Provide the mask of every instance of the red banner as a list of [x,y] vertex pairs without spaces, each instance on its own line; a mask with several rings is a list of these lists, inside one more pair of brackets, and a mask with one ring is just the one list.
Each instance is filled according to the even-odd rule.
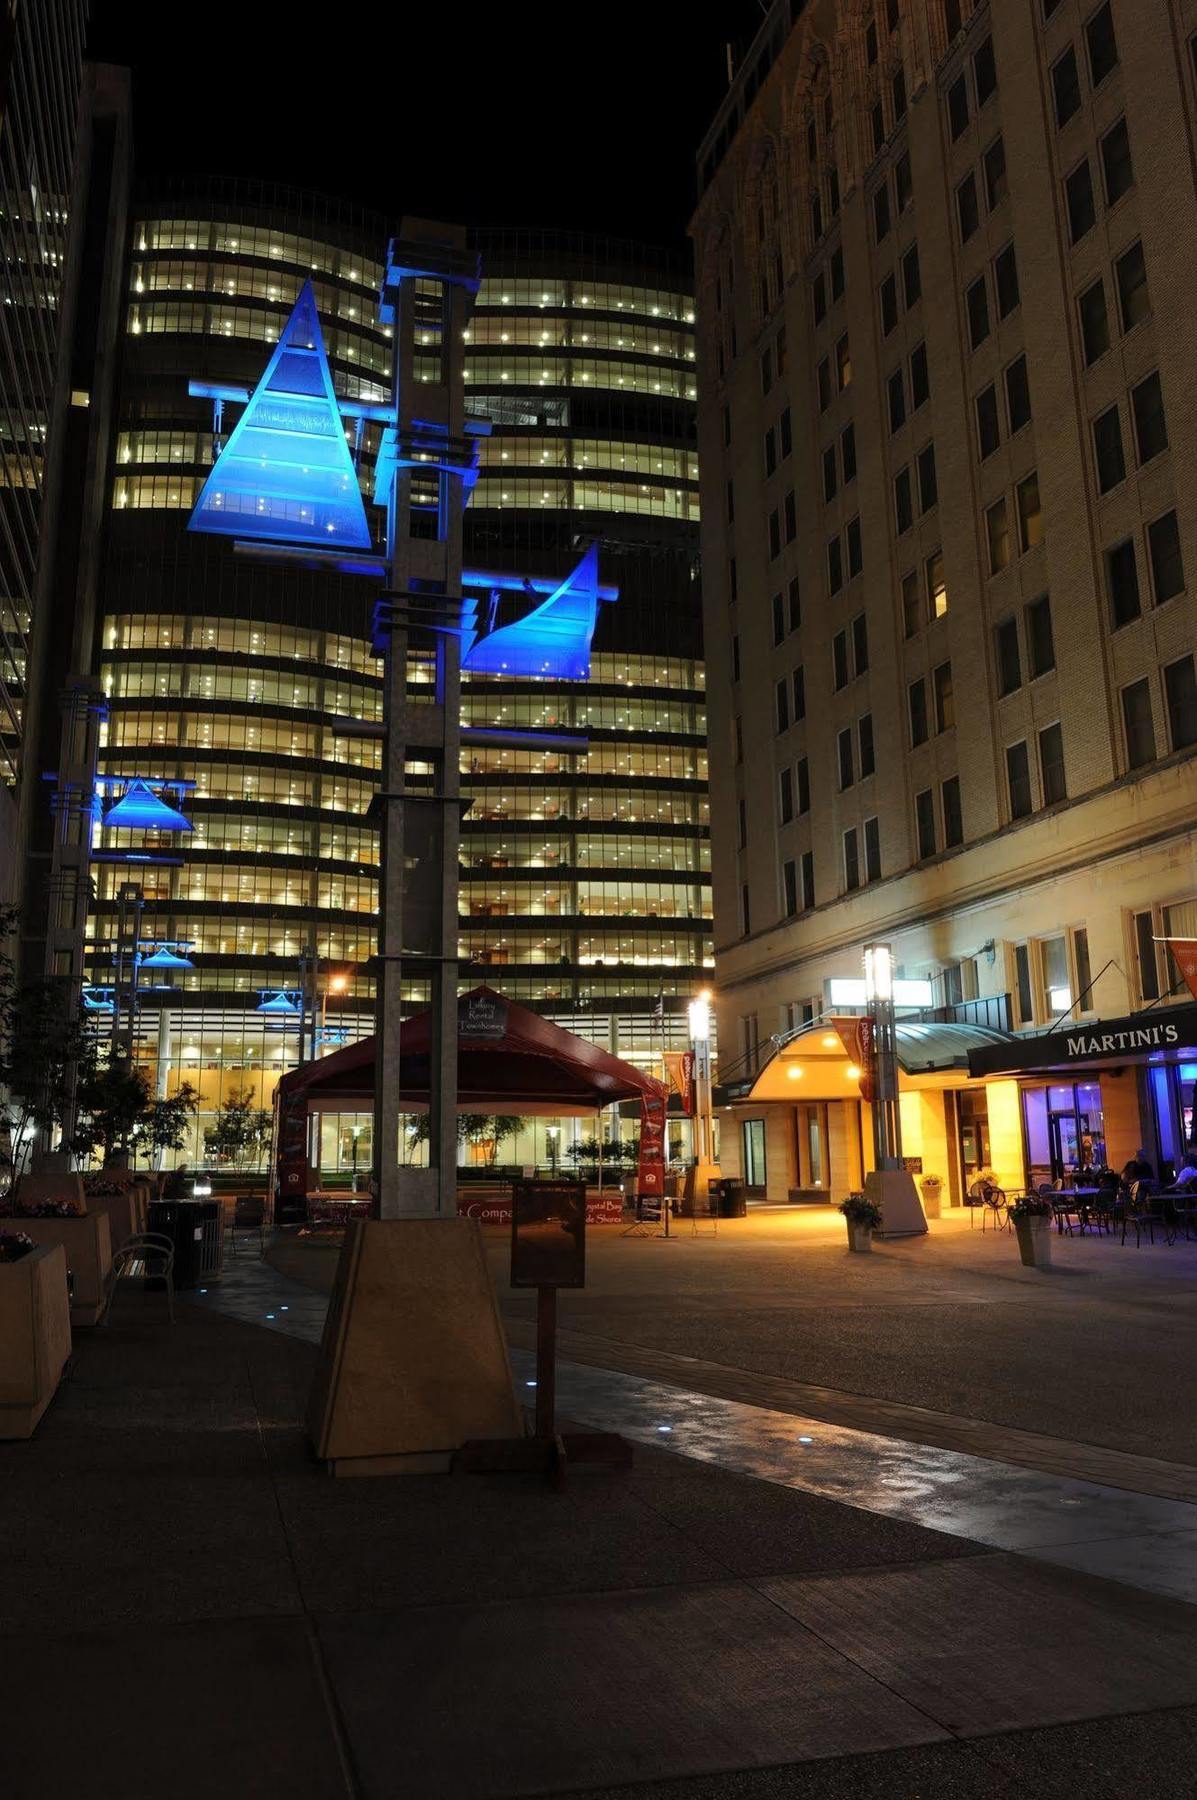
[[[508,1187],[499,1192],[492,1189],[472,1193],[468,1188],[459,1188],[457,1195],[457,1212],[460,1217],[477,1218],[483,1225],[510,1226],[513,1208],[512,1190]],[[619,1224],[622,1220],[622,1195],[618,1188],[610,1189],[604,1188],[602,1192],[592,1191],[587,1193],[586,1210],[587,1225],[606,1224]]]
[[641,1124],[638,1169],[638,1193],[642,1196],[662,1196],[664,1191],[666,1090],[662,1087],[657,1094],[641,1094]]
[[1184,980],[1193,998],[1197,1001],[1197,939],[1181,937],[1168,937],[1164,939],[1181,976]]
[[874,1023],[869,1016],[834,1017],[828,1021],[836,1033],[850,1061],[860,1069],[859,1085],[861,1097],[871,1103],[874,1093],[875,1070]]
[[670,1085],[681,1099],[683,1111],[687,1116],[694,1116],[695,1106],[694,1057],[692,1051],[664,1053],[664,1064]]

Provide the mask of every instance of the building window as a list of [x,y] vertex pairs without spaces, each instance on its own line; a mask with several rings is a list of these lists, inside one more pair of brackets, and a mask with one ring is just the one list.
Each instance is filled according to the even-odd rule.
[[843,629],[835,634],[833,641],[833,674],[835,691],[839,691],[847,685],[849,681],[847,635]]
[[1151,567],[1153,596],[1156,604],[1161,604],[1184,590],[1185,582],[1177,515],[1174,509],[1149,525],[1147,530],[1149,557]]
[[1012,436],[1032,420],[1026,357],[1022,354],[1006,370],[1005,379],[1007,402],[1008,428]]
[[775,728],[778,734],[785,732],[789,726],[789,687],[788,680],[784,679],[775,683]]
[[841,791],[854,785],[855,774],[854,769],[853,735],[850,728],[844,728],[838,733],[837,742],[839,785]]
[[873,195],[873,210],[875,242],[881,244],[891,229],[890,201],[888,185],[884,183]]
[[1017,820],[1027,816],[1032,812],[1033,806],[1028,749],[1025,740],[1008,747],[1006,751],[1006,762],[1011,818]]
[[1116,629],[1138,618],[1141,611],[1135,546],[1133,538],[1127,538],[1109,549],[1106,554],[1107,589],[1110,603],[1112,627]]
[[1175,752],[1197,743],[1197,673],[1192,655],[1188,655],[1167,666],[1164,671],[1164,682],[1171,748]]
[[955,726],[954,697],[951,663],[948,661],[935,667],[933,676],[936,733],[941,734]]
[[936,549],[927,559],[925,565],[928,605],[928,617],[933,621],[945,616],[948,610],[948,596],[944,574],[942,552]]
[[829,593],[833,596],[839,592],[843,585],[843,574],[842,551],[838,534],[827,542],[827,560]]
[[1015,492],[1019,526],[1020,552],[1025,553],[1042,542],[1043,534],[1041,506],[1037,471],[1033,471],[1017,484]]
[[1028,661],[1031,679],[1035,679],[1053,670],[1055,666],[1054,643],[1051,614],[1050,597],[1045,595],[1030,603],[1025,609]]
[[860,719],[857,726],[860,776],[862,780],[874,774],[875,770],[875,759],[873,725],[871,714],[864,714]]
[[910,357],[910,378],[912,410],[917,411],[930,397],[928,362],[925,344],[920,342],[912,351]]
[[1048,806],[1064,800],[1067,796],[1062,729],[1060,723],[1056,722],[1039,731],[1038,737],[1041,781],[1044,805]]
[[880,152],[884,144],[886,135],[884,113],[884,109],[881,101],[877,100],[873,106],[870,113],[873,149],[875,154]]
[[1089,953],[1087,928],[1079,927],[1072,932],[1072,937],[1077,979],[1077,994],[1076,1005],[1079,1012],[1091,1011],[1090,992],[1093,982]]
[[921,296],[921,276],[917,244],[912,244],[902,258],[901,265],[905,306],[907,311],[916,304]]
[[991,384],[976,397],[975,403],[979,454],[983,462],[998,449],[1000,444],[1000,430],[996,386]]
[[899,535],[905,533],[913,524],[913,505],[911,479],[909,467],[904,467],[899,471],[894,480],[895,509],[896,527]]
[[1150,315],[1151,308],[1142,243],[1137,241],[1116,261],[1115,271],[1119,294],[1120,310],[1123,331],[1128,332]]
[[733,682],[738,682],[741,678],[740,655],[740,642],[738,634],[733,634],[731,641],[732,655],[732,670]]
[[913,187],[909,154],[904,152],[896,160],[894,166],[894,189],[897,208],[899,215],[903,214],[913,202]]
[[847,553],[847,571],[849,579],[853,579],[861,573],[863,565],[861,528],[859,517],[853,517],[848,523],[845,530],[845,538]]
[[810,803],[809,763],[807,757],[802,757],[796,765],[797,785],[797,809],[800,817],[810,812]]
[[893,77],[891,83],[891,100],[895,125],[905,117],[907,109],[907,99],[904,69],[899,68]]
[[853,828],[844,832],[843,839],[844,879],[845,891],[852,892],[860,886],[860,879],[857,837],[857,831]]
[[1013,617],[1000,622],[995,631],[998,671],[998,687],[999,697],[1004,697],[1018,690],[1022,684],[1020,653],[1017,622]]
[[773,374],[772,351],[771,347],[766,347],[760,358],[760,369],[762,394],[766,395],[770,392],[773,381]]
[[949,777],[942,785],[941,792],[944,838],[944,848],[952,848],[960,845],[963,841],[960,787],[958,776]]
[[747,845],[747,809],[745,800],[742,798],[737,801],[737,821],[738,829],[737,842],[739,850],[744,850]]
[[783,460],[791,454],[792,446],[791,413],[788,405],[780,412],[778,424],[781,460]]
[[842,246],[837,246],[833,249],[830,261],[831,297],[833,301],[838,299],[842,296],[844,289],[844,264]]
[[732,438],[731,412],[729,406],[725,404],[723,408],[723,437],[724,447],[731,446]]
[[1014,946],[1015,976],[1019,1021],[1023,1026],[1034,1023],[1033,990],[1031,980],[1030,951],[1027,943]]
[[855,677],[859,677],[867,672],[869,664],[867,624],[867,616],[861,612],[852,621],[852,641]]
[[727,522],[730,524],[734,522],[735,513],[734,496],[734,483],[730,478],[726,485],[726,510]]
[[823,271],[819,271],[812,282],[812,305],[815,327],[821,323],[826,315],[827,308],[826,279]]
[[846,487],[856,478],[857,469],[854,427],[850,422],[844,429],[841,435],[841,458],[842,480]]
[[887,387],[889,419],[889,426],[891,434],[899,430],[905,423],[906,415],[904,372],[900,365],[888,378]]
[[926,685],[925,680],[920,677],[910,684],[908,690],[908,705],[911,745],[916,748],[928,740],[928,723]]
[[1012,555],[1007,503],[1003,496],[987,509],[985,514],[989,557],[989,572],[992,576],[1008,566]]
[[917,461],[920,501],[920,511],[924,514],[936,506],[938,498],[935,453],[934,444],[928,444],[918,454]]
[[1053,1018],[1069,1011],[1072,1005],[1072,997],[1068,961],[1067,937],[1062,934],[1055,937],[1039,940],[1040,966],[1042,977],[1041,997],[1044,1017]]
[[1019,284],[1014,246],[1010,244],[1001,251],[994,262],[995,287],[999,318],[1005,320],[1020,304]]
[[1154,372],[1130,391],[1139,465],[1143,465],[1168,448],[1168,436],[1159,373]]
[[991,213],[1005,197],[1008,191],[1007,170],[1003,139],[1000,135],[987,149],[983,158],[988,208]]
[[797,867],[794,860],[786,860],[783,864],[783,894],[784,914],[787,918],[795,916],[798,911],[798,894]]
[[734,604],[738,598],[738,580],[736,559],[733,557],[729,559],[729,600]]
[[1078,301],[1084,359],[1086,366],[1090,366],[1104,354],[1110,345],[1108,315],[1103,281],[1100,277],[1080,294]]
[[804,667],[800,665],[792,672],[793,716],[796,723],[804,720],[806,715],[805,694]]
[[1118,409],[1115,405],[1099,416],[1093,425],[1098,487],[1101,494],[1109,492],[1125,478],[1126,471]]
[[929,788],[919,792],[915,797],[917,852],[919,861],[932,857],[936,854],[936,830],[934,796],[933,790]]
[[975,174],[971,170],[957,188],[956,193],[958,223],[961,244],[966,244],[977,230],[980,222],[979,205]]
[[764,450],[766,479],[775,472],[777,464],[776,447],[776,437],[774,427],[769,427],[764,436]]
[[1096,217],[1095,201],[1090,164],[1087,156],[1066,179],[1065,190],[1070,242],[1074,245],[1081,241],[1093,227]]
[[782,825],[790,822],[794,816],[793,807],[793,780],[792,771],[788,766],[779,771],[779,820]]
[[834,445],[823,452],[823,490],[825,503],[829,503],[834,497],[837,490],[837,465],[835,449]]
[[1101,152],[1107,202],[1111,207],[1133,187],[1135,180],[1127,127],[1125,119],[1121,119],[1101,141]]
[[1052,67],[1051,77],[1057,128],[1062,128],[1079,109],[1081,98],[1078,68],[1074,49],[1071,45]]
[[815,890],[813,860],[813,852],[807,851],[802,854],[801,861],[801,882],[803,910],[812,910],[815,905]]
[[831,387],[830,364],[828,358],[823,358],[818,365],[817,374],[817,381],[818,403],[820,413],[826,412],[831,402]]
[[1133,769],[1145,766],[1156,759],[1156,750],[1149,683],[1145,677],[1122,689],[1122,707],[1126,744],[1128,769]]
[[1140,992],[1143,1001],[1160,999],[1160,985],[1154,933],[1154,918],[1150,910],[1133,914],[1133,923]]
[[1095,89],[1116,67],[1119,59],[1110,5],[1107,0],[1087,22],[1085,28],[1092,84]]
[[785,630],[784,609],[782,595],[778,593],[773,595],[772,602],[773,641],[774,646],[780,645],[785,636]]
[[883,335],[888,336],[896,327],[898,320],[898,309],[897,286],[895,277],[892,272],[882,281],[880,292],[881,319]]
[[792,544],[795,540],[797,533],[796,504],[794,491],[790,490],[786,493],[784,501],[784,517],[785,541]]
[[952,84],[948,91],[947,102],[950,135],[953,142],[957,141],[967,128],[969,121],[969,105],[966,78],[962,73]]
[[918,571],[911,571],[902,578],[901,587],[901,596],[904,638],[909,639],[917,635],[922,623],[921,594]]
[[789,582],[787,591],[788,603],[788,625],[791,632],[800,628],[802,620],[801,615],[801,604],[799,579],[795,576]]
[[992,39],[987,37],[978,48],[974,57],[974,74],[976,94],[978,108],[982,108],[997,89],[997,78]]
[[881,863],[879,833],[879,819],[874,816],[864,821],[865,875],[866,882],[872,882],[881,879]]
[[835,348],[837,390],[843,392],[852,382],[852,367],[848,335],[844,334],[838,341]]
[[748,884],[741,885],[741,904],[742,934],[746,936],[750,935],[751,929],[750,896]]
[[975,349],[988,337],[990,328],[989,321],[987,291],[984,277],[980,277],[967,289],[966,304],[971,348]]

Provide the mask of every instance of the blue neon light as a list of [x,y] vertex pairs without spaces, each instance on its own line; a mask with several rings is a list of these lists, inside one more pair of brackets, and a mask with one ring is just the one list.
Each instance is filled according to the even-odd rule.
[[102,822],[104,826],[135,830],[192,831],[191,823],[182,813],[162,799],[144,779],[136,778],[129,781],[122,796],[106,809]]
[[190,958],[177,952],[174,948],[164,944],[156,947],[148,954],[142,956],[140,964],[141,968],[164,968],[187,969],[194,968],[194,963]]
[[[578,565],[548,597],[508,624],[502,621],[502,587],[494,588],[488,606],[481,608],[482,634],[463,651],[462,668],[472,673],[507,674],[515,676],[543,676],[582,681],[589,678],[591,646],[599,605],[598,547],[596,542],[586,551]],[[532,600],[540,598],[529,582],[525,588]]]
[[188,523],[190,530],[290,544],[364,550],[373,543],[325,352],[311,282],[305,283],[264,373],[204,485]]
[[269,1015],[282,1022],[292,1018],[298,1019],[302,1017],[302,1008],[299,1002],[298,996],[289,991],[274,991],[264,990],[259,1004],[256,1009],[256,1013]]

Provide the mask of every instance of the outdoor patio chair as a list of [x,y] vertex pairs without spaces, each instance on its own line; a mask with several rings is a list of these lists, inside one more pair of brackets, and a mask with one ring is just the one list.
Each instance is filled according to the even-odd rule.
[[1077,1196],[1062,1192],[1062,1182],[1040,1182],[1033,1192],[1050,1201],[1058,1234],[1072,1235],[1074,1220],[1079,1231],[1084,1231],[1084,1213]]
[[970,1225],[972,1221],[972,1205],[979,1203],[982,1208],[982,1232],[990,1222],[994,1231],[1009,1226],[1007,1198],[1005,1191],[990,1182],[977,1182],[969,1189]]
[[172,1239],[164,1234],[147,1232],[133,1235],[114,1253],[109,1303],[103,1323],[109,1322],[122,1282],[139,1282],[144,1292],[158,1286],[165,1292],[169,1319],[173,1325],[173,1275],[174,1245]]
[[1136,1248],[1140,1247],[1142,1237],[1145,1233],[1153,1245],[1157,1226],[1166,1233],[1166,1241],[1171,1243],[1173,1235],[1168,1226],[1152,1184],[1144,1179],[1130,1184],[1126,1200],[1120,1210],[1121,1220],[1121,1244],[1125,1245],[1128,1225],[1134,1227]]
[[256,1232],[259,1242],[259,1258],[263,1257],[265,1247],[264,1234],[266,1211],[266,1199],[263,1194],[236,1197],[228,1228],[229,1247],[233,1255],[239,1254],[237,1244],[237,1231]]

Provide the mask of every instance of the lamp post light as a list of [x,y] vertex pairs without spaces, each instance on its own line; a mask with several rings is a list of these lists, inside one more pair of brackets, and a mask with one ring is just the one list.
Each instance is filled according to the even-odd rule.
[[694,1061],[695,1101],[695,1115],[698,1137],[696,1151],[699,1168],[712,1167],[715,1161],[713,1131],[710,1048],[711,1026],[711,995],[709,990],[702,990],[688,1005],[688,1026]]
[[872,1057],[871,1104],[874,1138],[875,1165],[878,1170],[896,1170],[902,1167],[902,1146],[898,1086],[893,994],[893,968],[891,947],[884,943],[868,943],[864,948],[864,969],[866,1000],[872,1027]]
[[337,972],[330,975],[326,983],[321,1000],[320,1031],[319,1041],[322,1046],[327,1042],[327,1014],[329,993],[344,994],[349,988],[349,976],[344,972]]

